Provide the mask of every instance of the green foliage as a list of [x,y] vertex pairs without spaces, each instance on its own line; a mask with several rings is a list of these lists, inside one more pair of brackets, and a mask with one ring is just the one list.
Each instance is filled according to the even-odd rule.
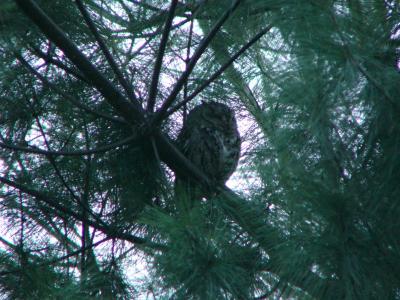
[[157,233],[159,239],[168,241],[170,247],[166,250],[155,255],[153,264],[155,268],[157,277],[163,279],[158,284],[175,291],[172,298],[177,299],[192,297],[200,299],[211,299],[228,297],[241,298],[250,298],[257,281],[253,274],[261,269],[261,258],[256,248],[244,237],[239,236],[235,225],[225,220],[221,210],[213,205],[212,202],[220,200],[216,198],[211,200],[211,205],[196,205],[189,210],[182,208],[173,217],[157,210],[148,210],[141,221],[149,225],[152,231]]
[[[2,275],[1,294],[3,299],[7,299],[5,297],[12,299],[54,299],[61,297],[64,299],[82,299],[77,292],[77,283],[72,276],[66,276],[58,272],[48,264],[49,260],[37,257],[29,257],[28,253],[18,253],[19,263],[7,252],[2,252],[0,256],[0,260],[3,270],[9,270],[6,276]],[[72,298],[65,298],[66,295]]]
[[[0,2],[0,231],[0,299],[9,299],[217,299],[400,299],[400,204],[400,104],[399,65],[400,7],[397,1],[304,1],[251,0],[241,2],[206,48],[173,104],[177,104],[191,94],[262,29],[271,25],[271,29],[194,99],[188,103],[189,109],[202,100],[223,102],[235,110],[243,141],[241,164],[230,183],[237,193],[221,189],[194,204],[180,190],[174,190],[174,172],[186,169],[175,154],[160,141],[159,130],[173,142],[181,126],[185,108],[154,123],[154,114],[148,111],[130,118],[116,103],[121,98],[133,107],[148,108],[151,80],[171,1],[82,1],[97,31],[93,34],[75,1],[35,1],[103,76],[99,80],[54,40],[46,36],[49,32],[36,26],[20,8],[22,1]],[[187,65],[187,55],[191,56],[220,18],[232,5],[232,1],[178,1],[160,72],[160,80],[156,90],[155,109],[162,107]],[[106,95],[105,81],[122,94]],[[107,59],[106,48],[114,61]]]

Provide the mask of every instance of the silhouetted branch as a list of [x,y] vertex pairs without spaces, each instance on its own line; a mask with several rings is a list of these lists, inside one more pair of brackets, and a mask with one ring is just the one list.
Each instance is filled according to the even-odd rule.
[[85,150],[71,151],[55,151],[45,150],[35,147],[25,147],[13,144],[6,143],[0,142],[0,147],[28,153],[37,154],[48,156],[48,155],[53,156],[82,156],[94,154],[99,153],[103,153],[114,149],[121,146],[140,140],[135,134],[131,136],[109,145],[100,146],[94,149]]
[[148,100],[147,111],[151,112],[153,111],[156,99],[158,88],[159,77],[166,46],[171,28],[172,23],[174,16],[176,6],[178,2],[177,0],[172,0],[167,19],[165,23],[163,32],[158,51],[156,59],[154,66],[152,78],[150,86]]
[[139,123],[144,120],[144,113],[138,103],[127,101],[118,89],[98,70],[54,22],[50,18],[36,3],[35,1],[29,0],[15,0],[20,9],[27,15],[54,44],[62,50],[65,54],[77,67],[92,84],[97,88],[107,101],[107,102],[111,104],[126,121],[130,122],[134,121]]
[[133,101],[137,101],[136,97],[132,88],[129,84],[125,79],[122,73],[110,52],[107,46],[102,38],[98,32],[91,18],[83,4],[81,0],[75,0],[78,7],[85,21],[100,47],[109,64],[114,72],[118,80],[125,90],[128,96]]
[[70,96],[59,88],[54,84],[49,81],[42,75],[31,66],[20,54],[16,53],[15,54],[15,55],[20,62],[33,74],[41,80],[45,86],[47,86],[55,91],[62,96],[67,100],[76,106],[89,113],[108,120],[113,122],[124,123],[126,122],[122,119],[121,119],[114,117],[108,115],[95,110],[81,103]]
[[238,58],[249,48],[256,42],[273,27],[270,25],[260,31],[257,35],[256,35],[238,51],[218,70],[208,79],[183,101],[173,107],[167,112],[166,117],[174,113],[194,98],[213,82],[215,80],[229,67],[231,66],[234,61]]
[[189,62],[187,69],[183,72],[177,81],[173,89],[158,111],[153,121],[154,124],[157,124],[164,118],[168,108],[172,105],[188,78],[198,61],[201,56],[205,51],[212,40],[225,22],[238,6],[241,0],[236,0],[228,10],[221,17],[210,31],[203,39],[200,43]]
[[[46,155],[47,160],[49,161],[53,168],[56,174],[60,180],[62,184],[68,191],[74,200],[79,203],[81,202],[80,198],[76,195],[72,188],[69,186],[57,165],[56,161],[52,155]],[[47,151],[51,151],[51,148],[47,138],[43,127],[37,115],[35,113],[35,117],[36,123],[38,127],[44,142],[47,148]],[[33,99],[37,100],[37,98],[35,94]],[[87,207],[83,207],[83,210],[88,209]],[[31,107],[31,110],[33,110],[33,107]]]
[[153,243],[143,238],[135,236],[131,234],[123,232],[119,229],[111,225],[105,224],[99,217],[95,220],[88,218],[83,218],[81,214],[76,212],[52,199],[48,194],[38,191],[8,179],[0,175],[0,182],[9,186],[15,188],[24,193],[33,197],[40,201],[45,203],[51,207],[64,214],[68,216],[72,217],[81,222],[85,222],[89,225],[93,227],[112,238],[117,238],[129,241],[136,244],[141,245],[152,247],[156,249],[161,249],[164,247],[162,245]]
[[[190,59],[192,43],[193,35],[193,31],[194,19],[193,12],[191,16],[191,21],[189,29],[189,33],[186,51],[185,63],[185,67],[187,70]],[[188,88],[188,81],[186,81],[185,85],[184,83],[183,94],[183,98],[185,99],[187,98]],[[183,115],[183,124],[185,124],[187,117],[187,109],[186,104],[184,104]]]
[[49,63],[63,70],[67,73],[72,75],[79,80],[89,83],[85,77],[76,70],[73,69],[69,67],[63,63],[55,59],[41,51],[40,49],[33,45],[31,45],[31,47],[33,51],[37,56],[41,58],[47,63]]
[[[144,117],[142,108],[131,106],[107,79],[102,76],[98,71],[69,40],[55,24],[30,0],[16,0],[18,4],[34,21],[50,39],[65,52],[67,56],[72,60],[85,76],[91,80],[109,102],[127,121],[144,124]],[[240,226],[250,235],[269,256],[271,261],[279,261],[281,255],[276,248],[276,244],[287,242],[273,227],[267,223],[262,210],[243,199],[227,188],[213,186],[224,196],[220,204],[228,217]],[[162,245],[153,244],[144,239],[121,231],[98,220],[87,219],[83,220],[81,215],[76,213],[54,201],[43,193],[33,190],[0,176],[0,182],[6,184],[32,196],[63,213],[85,222],[91,226],[112,237],[127,240],[140,245],[152,245],[153,248],[162,249]],[[207,188],[211,187],[211,183],[205,174],[184,157],[167,136],[156,131],[152,133],[161,158],[171,169],[184,175],[192,178]],[[170,95],[164,103],[163,108],[158,111],[158,117],[160,121],[184,84],[197,61],[224,22],[241,1],[235,1],[233,7],[227,11],[203,40],[190,61],[189,68],[181,76]],[[328,284],[332,281],[322,279],[309,270],[304,270],[305,275],[304,280],[296,280],[292,283],[306,289],[307,286],[317,286],[316,290],[326,289],[335,286]],[[273,265],[270,270],[282,275],[279,268]]]

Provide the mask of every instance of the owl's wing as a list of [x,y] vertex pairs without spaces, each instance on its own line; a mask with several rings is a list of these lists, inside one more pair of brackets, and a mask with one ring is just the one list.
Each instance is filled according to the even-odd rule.
[[241,143],[239,133],[229,136],[224,139],[222,155],[223,156],[221,160],[223,162],[220,176],[224,184],[236,169],[237,167],[240,155],[240,151]]

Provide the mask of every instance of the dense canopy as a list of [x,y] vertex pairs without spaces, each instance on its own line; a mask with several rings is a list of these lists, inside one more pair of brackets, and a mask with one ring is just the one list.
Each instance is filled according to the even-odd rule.
[[[288,0],[142,0],[1,0],[0,10],[0,299],[400,299],[400,3],[395,0]],[[226,185],[213,182],[177,149],[176,138],[189,111],[201,102],[222,102],[235,112],[242,141],[239,167]],[[187,195],[173,188],[177,172],[211,192],[188,205]]]

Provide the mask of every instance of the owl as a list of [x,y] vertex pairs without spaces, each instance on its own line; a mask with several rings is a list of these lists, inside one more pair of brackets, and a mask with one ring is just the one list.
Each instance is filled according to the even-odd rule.
[[[234,113],[227,105],[215,102],[204,102],[190,111],[182,129],[177,138],[177,145],[179,149],[185,156],[189,160],[207,176],[212,184],[223,185],[236,169],[240,155],[240,148],[241,142]],[[181,181],[191,188],[196,184],[186,178],[182,178],[177,173],[177,182]]]

